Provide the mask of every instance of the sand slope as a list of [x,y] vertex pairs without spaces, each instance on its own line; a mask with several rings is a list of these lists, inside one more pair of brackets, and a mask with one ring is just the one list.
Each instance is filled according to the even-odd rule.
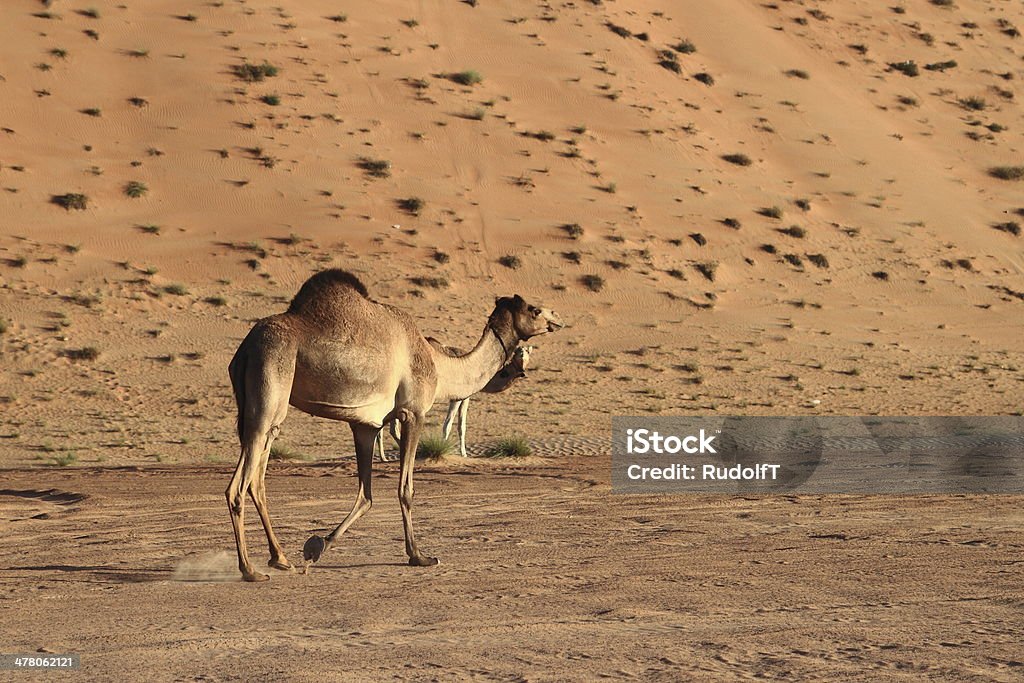
[[[913,1],[901,15],[870,2],[479,2],[264,2],[94,2],[98,18],[71,4],[15,0],[0,7],[0,295],[3,415],[0,463],[31,464],[73,451],[79,462],[193,462],[233,458],[232,405],[224,367],[252,320],[278,310],[310,273],[327,265],[352,268],[378,297],[414,312],[426,333],[466,346],[478,336],[494,295],[516,292],[556,307],[573,327],[540,343],[535,373],[514,392],[476,402],[471,440],[484,440],[514,431],[536,434],[602,434],[610,414],[655,412],[996,413],[1019,411],[1022,240],[992,226],[1020,220],[1023,184],[989,177],[991,166],[1023,163],[1017,95],[1023,42],[1011,34],[1024,18],[1016,3],[973,2],[951,9]],[[318,458],[349,451],[348,430],[293,414],[281,439]],[[278,75],[248,84],[232,69],[268,61]],[[66,193],[85,193],[88,209],[64,210],[50,200]],[[389,162],[388,178],[374,178],[359,165],[362,158]],[[477,70],[483,82],[465,87],[445,75]],[[914,59],[921,73],[910,78],[887,65]],[[416,216],[397,204],[413,196],[424,201]],[[125,196],[131,181],[145,183],[144,197]],[[580,278],[597,275],[605,286],[593,293]],[[746,154],[749,167],[722,160],[729,154]],[[938,72],[923,67],[950,60],[957,66]],[[99,358],[73,359],[81,349],[96,349]],[[519,256],[516,270],[498,263],[507,255]],[[441,278],[441,289],[410,278]],[[696,52],[674,51],[687,38]],[[781,219],[758,213],[776,206]]]

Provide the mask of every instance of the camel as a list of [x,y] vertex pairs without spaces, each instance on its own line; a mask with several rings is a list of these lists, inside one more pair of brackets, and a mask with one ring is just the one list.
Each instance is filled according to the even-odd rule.
[[[504,392],[519,380],[525,377],[531,353],[535,350],[533,346],[520,346],[515,351],[511,360],[500,370],[493,377],[479,392],[492,394]],[[459,423],[460,453],[462,457],[467,457],[465,442],[467,423],[469,397],[449,401],[448,411],[443,422],[442,433],[445,440],[449,438],[452,428],[457,418]],[[444,346],[429,336],[426,340],[438,350],[450,356],[458,356],[465,355],[463,351],[454,347]],[[377,438],[377,450],[382,461],[386,461],[383,428]],[[397,422],[391,422],[391,434],[396,443],[400,438],[400,429]]]
[[253,568],[248,555],[244,530],[245,492],[249,494],[260,517],[270,549],[269,566],[283,571],[292,569],[273,530],[266,500],[265,476],[270,450],[291,405],[311,415],[349,423],[355,443],[358,483],[355,502],[345,519],[326,537],[312,536],[303,547],[305,562],[316,562],[329,547],[372,506],[371,484],[373,447],[382,425],[394,419],[401,423],[399,495],[408,563],[413,566],[434,566],[439,560],[421,552],[414,536],[412,513],[415,454],[427,411],[435,401],[464,398],[478,392],[509,360],[522,341],[563,328],[562,320],[551,310],[529,304],[519,295],[498,298],[478,341],[469,353],[454,358],[438,351],[419,333],[412,317],[395,307],[374,301],[356,276],[338,268],[316,273],[303,284],[285,312],[259,320],[243,340],[230,363],[229,372],[238,410],[237,431],[242,446],[238,464],[225,492],[236,543],[239,569],[245,581],[259,582],[271,578]]

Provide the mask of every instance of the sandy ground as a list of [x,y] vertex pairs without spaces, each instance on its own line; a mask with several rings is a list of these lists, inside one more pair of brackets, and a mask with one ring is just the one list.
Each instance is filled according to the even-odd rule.
[[[619,678],[654,680],[1021,680],[1022,511],[1017,497],[781,497],[765,498],[622,496],[610,493],[605,456],[538,458],[526,465],[486,462],[423,467],[418,478],[416,515],[422,547],[443,559],[438,568],[418,569],[404,566],[394,464],[377,465],[375,509],[306,575],[275,572],[270,582],[254,586],[235,580],[231,538],[221,492],[229,470],[212,467],[90,469],[74,472],[6,471],[0,498],[0,523],[8,552],[0,571],[0,612],[5,650],[80,652],[85,680],[549,680]],[[308,534],[340,521],[354,487],[350,462],[271,467],[270,501],[282,542],[295,560]],[[265,559],[261,533],[250,523],[250,540]]]

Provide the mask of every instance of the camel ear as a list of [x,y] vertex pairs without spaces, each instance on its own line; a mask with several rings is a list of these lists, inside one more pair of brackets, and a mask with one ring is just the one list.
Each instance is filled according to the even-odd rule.
[[515,304],[517,305],[521,305],[525,304],[525,301],[520,295],[516,294],[513,299]]

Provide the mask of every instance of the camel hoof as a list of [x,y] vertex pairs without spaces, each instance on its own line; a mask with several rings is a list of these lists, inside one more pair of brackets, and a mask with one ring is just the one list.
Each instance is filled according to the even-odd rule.
[[268,566],[283,571],[293,571],[294,567],[290,564],[286,558],[281,557],[279,558],[271,558],[268,562]]
[[326,543],[324,538],[317,535],[312,535],[306,542],[303,549],[303,555],[306,562],[316,562],[326,550]]
[[409,566],[434,566],[440,563],[439,559],[437,557],[419,556],[409,558]]
[[271,578],[269,575],[258,572],[252,571],[247,572],[243,571],[243,580],[246,582],[262,582],[267,581]]

